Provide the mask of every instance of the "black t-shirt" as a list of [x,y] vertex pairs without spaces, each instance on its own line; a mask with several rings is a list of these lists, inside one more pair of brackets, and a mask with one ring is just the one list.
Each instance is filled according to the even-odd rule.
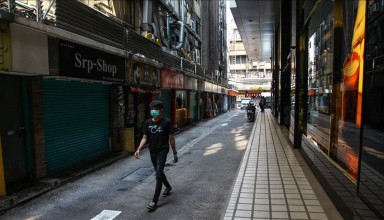
[[144,124],[142,131],[143,134],[147,135],[148,138],[149,148],[152,152],[153,151],[170,148],[169,147],[169,135],[174,133],[173,132],[172,125],[170,120],[166,118],[163,118],[156,122],[155,122],[151,119],[147,119]]

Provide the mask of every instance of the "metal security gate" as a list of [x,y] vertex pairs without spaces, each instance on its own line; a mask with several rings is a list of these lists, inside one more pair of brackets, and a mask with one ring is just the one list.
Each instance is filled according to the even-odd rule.
[[97,83],[86,83],[75,81],[66,81],[50,79],[43,79],[43,98],[45,151],[47,171],[47,175],[61,171],[72,166],[77,165],[95,158],[108,152],[109,150],[110,125],[109,116],[109,86]]

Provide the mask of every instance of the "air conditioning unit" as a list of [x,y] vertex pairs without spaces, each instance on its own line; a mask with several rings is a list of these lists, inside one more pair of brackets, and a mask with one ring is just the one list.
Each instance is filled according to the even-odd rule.
[[189,25],[193,32],[196,32],[196,28],[195,23],[193,20],[189,19],[187,21],[187,25]]
[[195,22],[191,20],[190,22],[191,24],[191,28],[193,32],[196,32],[196,27]]
[[191,53],[191,61],[196,62],[196,54],[195,53],[197,52],[193,51]]

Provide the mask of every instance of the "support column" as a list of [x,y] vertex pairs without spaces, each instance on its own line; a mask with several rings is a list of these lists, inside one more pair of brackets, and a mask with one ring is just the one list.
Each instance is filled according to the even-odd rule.
[[280,13],[281,15],[280,20],[281,48],[280,59],[282,68],[281,73],[281,78],[280,80],[281,92],[279,110],[280,117],[279,124],[289,127],[290,113],[290,105],[291,83],[291,68],[290,64],[291,60],[291,44],[292,34],[291,30],[292,24],[291,13],[291,0],[281,0],[281,9]]
[[32,77],[30,81],[31,84],[30,89],[30,114],[31,140],[34,158],[33,162],[34,164],[35,178],[37,179],[41,179],[46,176],[45,148],[44,140],[43,111],[42,94],[43,96],[42,85],[42,77]]
[[302,134],[306,132],[306,121],[304,117],[306,117],[307,108],[308,90],[308,53],[308,27],[304,25],[304,14],[303,10],[304,0],[297,0],[296,5],[296,16],[297,14],[296,23],[296,40],[297,56],[296,61],[297,63],[295,83],[295,111],[294,140],[294,148],[301,148]]

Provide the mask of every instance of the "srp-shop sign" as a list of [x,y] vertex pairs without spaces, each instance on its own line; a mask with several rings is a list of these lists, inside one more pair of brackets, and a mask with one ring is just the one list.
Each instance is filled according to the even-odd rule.
[[95,49],[87,47],[67,41],[63,40],[59,40],[59,75],[80,78],[114,82],[125,82],[125,59],[122,57],[114,55]]

